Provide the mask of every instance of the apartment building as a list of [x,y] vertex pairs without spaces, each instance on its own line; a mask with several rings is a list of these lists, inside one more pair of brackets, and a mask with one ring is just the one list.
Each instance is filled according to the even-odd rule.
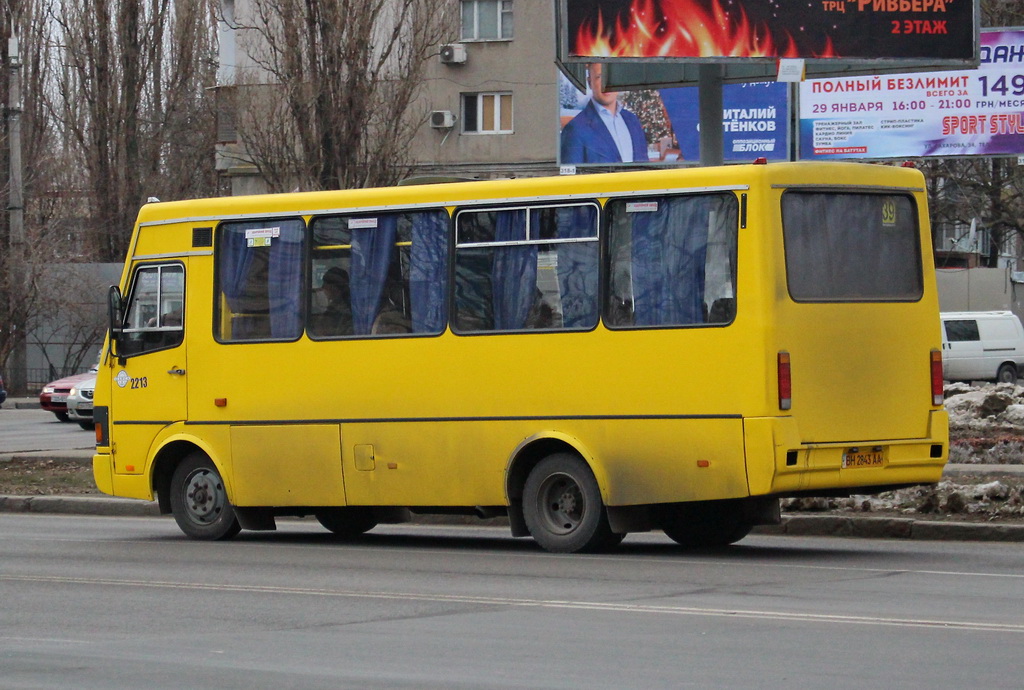
[[[427,65],[425,84],[409,116],[421,123],[408,151],[414,163],[413,177],[453,177],[473,179],[546,175],[558,173],[558,70],[555,64],[554,9],[550,0],[443,0],[452,4],[450,38],[439,44]],[[260,76],[260,65],[247,53],[246,24],[252,22],[251,0],[221,0],[219,92],[227,96],[244,78],[249,84],[262,82],[273,89],[266,75]],[[224,108],[218,129],[217,161],[225,192],[233,195],[267,191],[233,125],[241,114]]]

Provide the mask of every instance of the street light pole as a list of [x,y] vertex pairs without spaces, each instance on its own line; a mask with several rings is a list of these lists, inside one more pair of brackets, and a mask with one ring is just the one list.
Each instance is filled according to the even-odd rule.
[[23,394],[27,391],[25,313],[17,303],[22,300],[26,281],[22,162],[21,151],[21,118],[22,108],[20,74],[21,62],[18,39],[15,34],[8,41],[9,96],[7,111],[9,154],[9,196],[7,208],[9,216],[9,244],[8,271],[9,287],[7,299],[16,304],[9,312],[13,318],[9,325],[12,342],[11,354],[8,359],[8,384],[13,392]]

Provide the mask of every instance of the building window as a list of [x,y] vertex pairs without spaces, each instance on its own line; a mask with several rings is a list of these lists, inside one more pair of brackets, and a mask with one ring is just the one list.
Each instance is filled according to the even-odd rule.
[[512,0],[463,0],[461,4],[462,14],[462,40],[506,40],[513,38],[513,25]]
[[462,113],[463,133],[512,133],[513,129],[512,114],[512,93],[480,93],[478,94],[462,94]]
[[237,120],[237,87],[231,86],[221,86],[214,88],[216,112],[216,131],[218,144],[238,143]]

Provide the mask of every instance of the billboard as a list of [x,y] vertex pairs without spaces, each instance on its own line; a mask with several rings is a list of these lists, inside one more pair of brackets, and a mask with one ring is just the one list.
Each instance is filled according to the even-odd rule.
[[975,0],[816,0],[812,2],[782,3],[777,0],[565,0],[566,58],[684,58],[821,58],[855,60],[894,59],[963,62],[976,58],[977,21]]
[[[588,72],[588,92],[580,93],[563,75],[559,75],[559,163],[563,165],[675,164],[699,161],[699,104],[697,87],[682,87],[605,93],[592,72]],[[789,126],[788,85],[780,82],[732,84],[723,86],[723,150],[725,162],[749,162],[760,156],[773,161],[788,161],[790,145]]]
[[981,33],[981,64],[979,69],[811,80],[801,83],[799,94],[799,150],[801,159],[900,158],[910,157],[1024,154],[1024,30],[992,30]]

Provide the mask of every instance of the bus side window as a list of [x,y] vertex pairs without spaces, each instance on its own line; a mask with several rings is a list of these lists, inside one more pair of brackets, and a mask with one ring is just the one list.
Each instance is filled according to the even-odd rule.
[[184,280],[184,268],[180,264],[141,266],[135,273],[126,312],[122,338],[120,342],[119,355],[130,356],[181,345],[183,337]]
[[610,200],[607,206],[609,218],[608,257],[609,286],[604,309],[605,322],[612,327],[663,327],[729,323],[734,318],[736,273],[735,266],[738,206],[735,194],[699,194]]
[[[308,332],[312,338],[406,334],[437,334],[443,330],[446,322],[446,288],[449,223],[448,212],[436,210],[317,217],[312,222],[312,259],[309,288],[310,300]],[[333,281],[345,284],[344,290],[338,291],[328,284]]]
[[295,340],[301,335],[303,262],[305,242],[305,223],[300,219],[275,219],[271,221],[254,221],[223,223],[218,230],[216,253],[216,295],[215,332],[220,343],[258,340]]
[[457,215],[457,234],[454,330],[462,333],[546,329],[587,329],[596,326],[598,310],[598,213],[595,204],[578,204],[464,211]]

